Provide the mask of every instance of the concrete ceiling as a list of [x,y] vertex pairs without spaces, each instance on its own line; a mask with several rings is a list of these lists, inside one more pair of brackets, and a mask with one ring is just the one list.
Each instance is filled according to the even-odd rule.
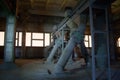
[[23,25],[29,23],[43,25],[49,24],[55,26],[53,25],[58,25],[64,18],[64,13],[65,7],[72,7],[74,9],[79,2],[81,0],[17,0],[16,5],[16,15],[18,19],[18,22],[19,26],[22,22]]
[[17,14],[22,14],[20,13],[24,14],[26,12],[32,14],[39,15],[43,15],[47,16],[45,15],[50,16],[58,16],[63,17],[64,13],[64,11],[65,7],[69,7],[67,6],[74,8],[78,2],[80,0],[17,0]]
[[[67,7],[72,7],[74,9],[80,1],[83,1],[81,0],[16,0],[16,16],[18,16],[18,20],[22,21],[22,23],[24,23],[28,20],[29,23],[31,19],[31,23],[36,21],[37,22],[41,21],[40,22],[40,23],[45,22],[50,22],[48,21],[52,20],[54,21],[50,21],[54,24],[58,24],[59,21],[60,22],[64,17],[64,9]],[[112,4],[112,12],[115,16],[115,19],[117,14],[117,18],[119,18],[120,10],[120,0],[113,0],[114,2]],[[104,0],[99,0],[102,1]],[[36,17],[37,15],[37,19]],[[41,17],[42,15],[42,19]],[[55,19],[56,17],[57,19]],[[58,19],[58,21],[56,20]],[[37,21],[38,20],[40,21]]]
[[[64,11],[65,7],[72,7],[74,9],[79,2],[83,0],[11,0],[11,1],[15,3],[13,4],[14,6],[15,12],[17,19],[17,24],[20,25],[21,28],[21,25],[26,25],[28,23],[29,25],[29,23],[33,24],[42,25],[48,24],[47,25],[51,24],[49,25],[58,25],[64,18]],[[120,19],[120,0],[114,0],[114,2],[112,4],[112,12],[114,16],[115,19]],[[7,6],[10,8],[12,7],[9,7],[12,4],[8,2],[10,2],[10,0],[2,0],[4,2],[8,4]],[[1,2],[0,6],[0,8],[2,4]],[[38,26],[41,27],[43,26]]]
[[115,0],[112,4],[112,8],[111,6],[112,10],[112,15],[113,21],[112,28],[114,32],[114,33],[119,34],[120,34],[120,0]]
[[118,20],[116,19],[120,19],[120,0],[117,0],[112,3],[112,8],[111,6],[112,10],[112,11],[114,18],[114,19]]

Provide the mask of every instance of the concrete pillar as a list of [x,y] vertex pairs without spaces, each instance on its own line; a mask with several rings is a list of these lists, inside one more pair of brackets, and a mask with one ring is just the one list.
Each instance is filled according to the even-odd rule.
[[56,52],[59,47],[61,46],[62,42],[61,38],[58,38],[56,42],[55,41],[55,45],[54,45],[52,50],[49,55],[46,61],[47,63],[51,63]]
[[72,53],[75,46],[75,43],[73,38],[71,38],[65,48],[63,52],[60,57],[60,58],[57,63],[55,67],[55,71],[53,72],[58,73],[59,73],[63,72],[64,68],[70,57]]
[[4,54],[4,62],[14,62],[14,43],[15,39],[14,41],[15,33],[15,16],[11,15],[9,17],[8,15],[6,22],[7,20],[6,24],[6,28],[5,37],[5,41]]
[[[84,34],[86,26],[86,15],[81,14],[80,17],[80,24],[78,28],[76,30],[72,32],[70,39],[63,52],[60,57],[60,58],[57,63],[55,67],[54,73],[62,73],[64,71],[64,67],[65,67],[71,55],[76,44],[80,44],[82,40],[83,42],[84,38]],[[69,25],[72,26],[74,25]]]

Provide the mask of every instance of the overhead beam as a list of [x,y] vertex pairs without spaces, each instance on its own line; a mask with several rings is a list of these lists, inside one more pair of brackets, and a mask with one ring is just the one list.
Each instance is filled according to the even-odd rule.
[[19,4],[19,0],[16,0],[16,16],[18,16]]
[[60,11],[62,9],[68,0],[63,0],[63,1],[60,7]]
[[15,14],[15,8],[16,10],[15,6],[16,7],[15,3],[16,5],[16,0],[15,1],[13,0],[3,0],[6,6],[9,10],[11,13]]
[[35,10],[29,10],[29,13],[32,14],[38,15],[42,15],[45,16],[43,15],[48,16],[53,16],[64,17],[64,12],[58,11],[48,11],[44,10],[46,11],[41,11],[37,9]]
[[86,10],[89,6],[89,1],[86,1],[82,6],[83,7],[79,7],[81,8],[75,13],[81,13]]
[[46,0],[46,6],[45,6],[47,10],[48,5],[50,1],[51,0]]
[[112,13],[114,14],[118,13],[119,15],[120,11],[120,7],[116,8],[113,8]]
[[8,0],[4,0],[4,2],[7,7],[11,12],[13,8],[13,6],[12,1]]
[[32,9],[33,7],[34,1],[32,0],[30,0],[31,6]]
[[0,12],[0,16],[5,16],[9,14],[10,13],[10,9],[8,8],[8,4],[7,6],[4,0],[0,0],[0,5],[1,11]]

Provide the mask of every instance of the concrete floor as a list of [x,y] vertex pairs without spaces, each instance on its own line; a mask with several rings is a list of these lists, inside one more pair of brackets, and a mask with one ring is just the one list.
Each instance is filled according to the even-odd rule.
[[[54,68],[54,64],[44,64],[44,61],[40,59],[16,59],[15,64],[11,63],[2,63],[2,60],[0,60],[0,80],[91,80],[91,71],[88,69],[74,69],[61,74],[48,74],[48,69],[49,69],[53,70]],[[116,65],[113,67],[116,69],[112,70],[113,74],[112,72],[112,77],[113,79],[111,80],[120,80],[119,76],[118,78],[120,71],[120,66]],[[97,79],[100,80],[102,79]]]

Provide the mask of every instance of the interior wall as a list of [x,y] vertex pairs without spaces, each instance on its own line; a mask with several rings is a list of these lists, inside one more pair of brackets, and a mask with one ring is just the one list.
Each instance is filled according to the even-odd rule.
[[0,58],[3,59],[4,55],[4,46],[0,46]]
[[[23,52],[22,47],[16,47],[15,50],[15,54],[17,58],[43,58],[44,56],[44,49],[46,48],[42,47],[25,47],[25,52],[24,50],[25,53],[23,57]],[[22,32],[26,31],[27,33],[27,31],[32,32],[52,32],[52,28],[54,25],[53,24],[41,25],[29,23],[28,24],[16,26],[16,31],[21,31]],[[5,31],[5,26],[6,26],[5,22],[5,18],[0,18],[0,31]],[[120,57],[120,47],[116,47],[116,42],[114,43],[115,45],[114,44],[115,51],[115,55],[119,57]],[[0,46],[0,58],[3,58],[4,54],[4,46]],[[119,35],[115,33],[117,33],[115,29],[113,37],[114,36],[115,38],[116,34],[118,37]],[[91,48],[88,48],[89,53],[91,53]],[[119,26],[118,22],[115,26],[114,24],[114,28],[116,25]],[[118,32],[119,32],[119,31],[117,28]],[[87,32],[86,34],[88,34]],[[117,42],[117,39],[116,40]]]
[[[20,47],[16,47],[15,50],[15,58],[44,58],[44,48],[42,47],[26,47],[26,50],[24,56],[23,56],[22,52],[22,48]],[[3,59],[4,57],[4,46],[0,46],[0,59]]]
[[44,48],[42,47],[26,47],[25,57],[28,58],[43,58],[44,56]]

